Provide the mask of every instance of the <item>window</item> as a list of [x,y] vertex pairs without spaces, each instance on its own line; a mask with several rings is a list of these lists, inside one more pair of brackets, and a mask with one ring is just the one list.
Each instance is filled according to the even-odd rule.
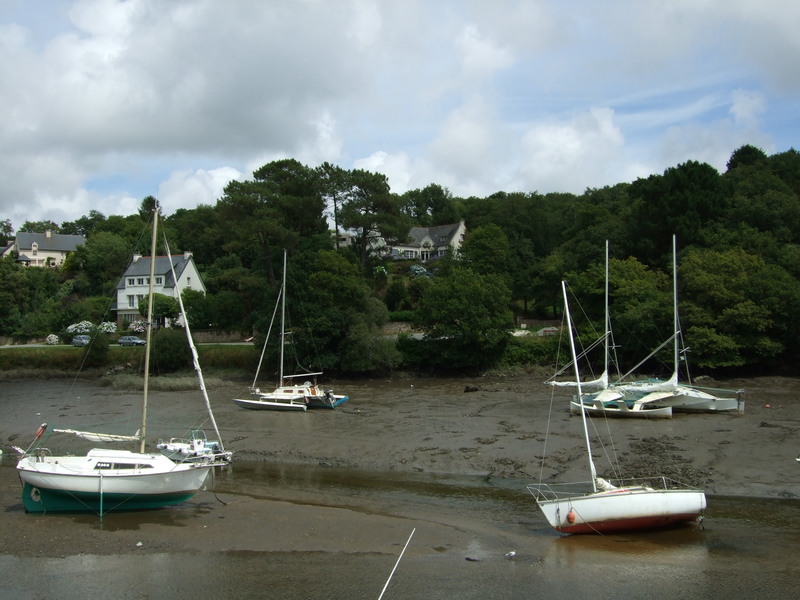
[[187,277],[187,288],[191,289],[192,285],[191,284],[191,277]]
[[37,256],[38,254],[38,244],[34,242],[32,245],[32,254],[33,256]]
[[134,308],[135,306],[135,296],[133,295],[128,295],[127,297],[128,301],[128,305],[130,308]]
[[137,284],[140,285],[144,285],[144,278],[138,278],[137,280]]
[[141,295],[137,295],[137,303],[142,301],[142,300],[144,297],[144,295],[140,294]]
[[129,278],[128,280],[128,284],[129,286],[133,286],[135,283],[135,279],[133,278]]
[[161,277],[156,277],[155,280],[155,284],[158,285],[162,285],[163,283],[163,278]]

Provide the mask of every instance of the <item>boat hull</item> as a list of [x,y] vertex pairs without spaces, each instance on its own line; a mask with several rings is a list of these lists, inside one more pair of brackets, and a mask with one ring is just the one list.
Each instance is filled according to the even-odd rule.
[[243,399],[245,398],[234,398],[235,404],[242,408],[254,410],[289,411],[306,411],[307,407],[306,403],[300,399],[288,399],[272,400],[261,398]]
[[669,406],[651,407],[635,406],[632,408],[627,407],[624,402],[620,402],[617,406],[605,406],[599,407],[594,405],[584,404],[582,405],[575,401],[571,401],[570,406],[570,413],[579,415],[582,407],[587,416],[596,417],[600,416],[618,418],[653,418],[664,419],[672,417],[673,408]]
[[696,521],[706,507],[705,493],[698,490],[656,490],[648,488],[625,489],[621,488],[612,491],[548,500],[537,499],[538,506],[553,528],[562,533],[574,534],[619,532],[670,527],[682,523]]
[[39,513],[50,512],[101,512],[155,508],[177,504],[190,498],[204,486],[212,464],[176,464],[160,454],[139,454],[123,451],[92,450],[85,457],[63,456],[27,456],[20,459],[17,468],[23,486],[22,501],[27,512]]
[[337,407],[346,402],[350,398],[345,395],[337,395],[331,394],[322,396],[316,395],[306,397],[309,409],[314,408],[323,408],[332,409]]

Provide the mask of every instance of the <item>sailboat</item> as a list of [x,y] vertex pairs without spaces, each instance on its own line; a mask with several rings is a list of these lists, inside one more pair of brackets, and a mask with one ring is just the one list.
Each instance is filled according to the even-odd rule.
[[284,374],[286,336],[292,334],[285,329],[287,253],[284,249],[282,283],[267,335],[268,341],[279,304],[281,311],[280,351],[277,386],[273,392],[264,392],[256,385],[267,345],[266,340],[263,348],[252,386],[250,388],[250,398],[235,398],[234,403],[243,408],[258,410],[305,411],[309,408],[335,408],[348,400],[348,396],[334,394],[332,390],[325,390],[317,384],[317,377],[323,372],[313,372],[289,375]]
[[[605,255],[604,332],[602,336],[596,343],[602,342],[604,354],[604,369],[602,374],[596,379],[581,384],[581,389],[593,389],[597,392],[581,393],[576,393],[570,403],[570,413],[577,414],[584,412],[590,416],[601,416],[625,418],[672,418],[672,407],[661,405],[655,401],[655,396],[650,397],[650,401],[642,402],[639,398],[631,399],[623,392],[609,385],[609,343],[612,338],[611,325],[609,313],[609,244],[606,240]],[[551,378],[547,383],[554,386],[576,387],[577,382],[559,382]]]
[[[183,502],[203,488],[212,469],[225,463],[212,455],[198,461],[176,462],[158,452],[145,452],[152,322],[153,295],[155,260],[151,260],[146,337],[141,429],[133,436],[55,429],[54,432],[72,433],[82,438],[97,442],[122,441],[139,441],[139,452],[100,448],[91,449],[85,456],[62,455],[55,456],[39,442],[46,429],[46,423],[40,427],[33,444],[26,450],[17,449],[22,455],[17,464],[18,472],[23,484],[22,499],[25,511],[35,513],[58,512],[96,512],[102,515],[110,511],[158,508]],[[151,249],[151,256],[155,258],[158,211],[157,205],[154,210]]]
[[[727,397],[709,393],[716,390],[705,390],[693,385],[679,383],[681,330],[678,313],[677,262],[677,247],[676,236],[673,235],[673,336],[621,378],[619,382],[614,384],[614,389],[622,393],[629,399],[641,405],[652,405],[667,406],[676,412],[731,412],[744,413],[744,390],[739,390],[735,392],[729,391]],[[673,353],[674,369],[670,378],[664,381],[654,380],[626,383],[622,381],[642,364],[657,353],[671,340],[673,344]]]
[[[553,528],[560,532],[569,534],[588,533],[603,533],[658,528],[697,520],[707,506],[704,491],[691,489],[672,489],[667,478],[658,478],[661,488],[654,487],[655,479],[648,479],[646,484],[629,481],[624,484],[614,485],[611,481],[598,477],[593,460],[586,414],[581,410],[581,416],[591,478],[590,482],[561,485],[544,483],[532,484],[526,486],[535,498],[538,506]],[[581,392],[580,377],[565,282],[561,282],[578,396]],[[590,491],[583,490],[590,485]]]

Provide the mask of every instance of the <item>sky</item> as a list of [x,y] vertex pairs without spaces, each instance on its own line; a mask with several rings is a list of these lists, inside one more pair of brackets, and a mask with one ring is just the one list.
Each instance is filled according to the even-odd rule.
[[251,179],[253,170],[276,159],[293,158],[310,167],[326,162],[385,174],[395,194],[437,183],[458,197],[486,196],[495,192],[572,192],[637,180],[690,160],[706,162],[723,173],[733,151],[748,143],[772,154],[798,146],[800,93],[800,2],[793,0],[259,0],[0,0],[0,222],[9,218],[16,231],[25,221],[72,221],[96,209],[106,216],[134,214],[145,196],[157,196],[167,216],[178,209],[215,204],[229,181]]

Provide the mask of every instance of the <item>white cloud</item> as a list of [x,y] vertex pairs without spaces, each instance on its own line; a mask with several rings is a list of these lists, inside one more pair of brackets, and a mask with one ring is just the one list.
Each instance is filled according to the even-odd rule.
[[245,177],[271,160],[294,157],[310,167],[327,160],[348,168],[367,165],[388,175],[394,192],[439,183],[458,195],[485,195],[499,190],[578,191],[653,173],[687,160],[709,160],[720,169],[735,149],[748,142],[774,152],[798,145],[796,111],[800,83],[800,40],[793,29],[800,18],[800,3],[787,0],[680,0],[673,2],[514,0],[481,1],[355,0],[348,2],[239,0],[234,4],[209,0],[65,0],[52,6],[29,2],[0,3],[0,216],[19,226],[25,220],[73,220],[95,209],[108,215],[137,210],[142,197],[157,190],[166,206],[191,207],[193,202],[213,203],[227,179]]
[[170,214],[180,208],[194,208],[200,204],[213,206],[223,194],[223,190],[230,181],[244,179],[243,174],[231,167],[223,167],[210,170],[183,171],[173,172],[166,181],[159,186],[158,197],[165,214]]

